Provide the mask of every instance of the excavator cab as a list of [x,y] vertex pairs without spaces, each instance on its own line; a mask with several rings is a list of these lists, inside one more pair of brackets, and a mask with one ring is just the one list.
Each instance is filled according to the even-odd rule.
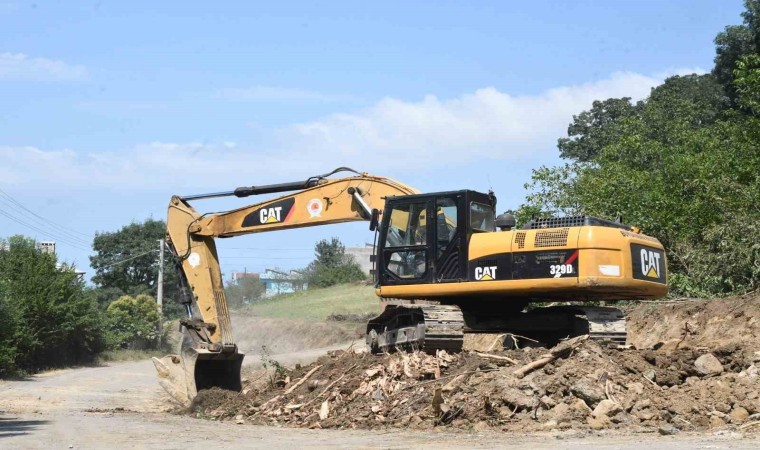
[[377,260],[376,281],[378,285],[399,285],[459,282],[467,279],[467,244],[470,236],[474,233],[494,231],[495,196],[468,190],[457,191],[392,197],[387,199],[381,225],[377,248]]

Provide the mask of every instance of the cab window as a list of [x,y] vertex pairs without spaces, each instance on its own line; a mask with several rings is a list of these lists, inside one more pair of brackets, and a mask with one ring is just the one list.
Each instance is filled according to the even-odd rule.
[[426,203],[422,202],[396,206],[392,210],[386,237],[385,248],[420,245],[425,245],[427,240],[426,231]]
[[476,202],[471,202],[470,207],[470,226],[472,231],[477,232],[489,232],[494,230],[494,212],[491,206]]

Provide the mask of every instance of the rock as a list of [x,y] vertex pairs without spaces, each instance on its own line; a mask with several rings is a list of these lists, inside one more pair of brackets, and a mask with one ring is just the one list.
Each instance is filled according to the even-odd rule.
[[694,366],[698,373],[705,376],[710,375],[715,375],[723,372],[724,368],[718,359],[712,354],[708,353],[697,358],[694,363]]
[[540,403],[544,408],[549,409],[551,409],[558,404],[551,397],[549,397],[545,395],[540,399]]
[[616,414],[622,410],[621,406],[609,399],[606,399],[601,401],[593,411],[592,416],[597,418],[601,416],[612,416]]
[[483,421],[479,421],[472,428],[476,431],[486,431],[490,429],[490,427],[487,422]]
[[732,423],[737,424],[743,423],[749,417],[749,413],[745,408],[741,407],[736,407],[738,408],[733,409],[729,415]]
[[645,378],[653,382],[657,381],[656,380],[656,374],[655,370],[651,369],[644,372],[643,375]]
[[589,406],[594,405],[605,399],[606,395],[601,386],[588,380],[583,379],[577,382],[570,387],[570,392],[577,397],[585,401]]
[[714,415],[712,415],[710,419],[710,427],[713,428],[718,428],[723,427],[727,424],[721,418]]
[[551,430],[557,428],[558,424],[559,423],[555,420],[550,420],[542,424],[542,428],[546,430]]
[[654,418],[654,413],[650,410],[646,410],[638,411],[634,413],[634,416],[638,418],[638,419],[642,421],[646,421],[650,420]]
[[570,416],[571,408],[570,406],[564,403],[558,403],[552,410],[552,416],[556,421],[560,422],[566,419]]
[[577,401],[572,404],[572,408],[584,416],[584,417],[588,415],[592,412],[592,409],[588,406],[584,400],[578,399]]
[[717,403],[713,406],[715,410],[725,414],[727,414],[731,411],[731,407],[727,404],[725,403]]
[[637,395],[643,395],[644,391],[644,385],[641,383],[637,382],[633,382],[626,385],[626,388],[633,393]]
[[601,430],[607,428],[610,424],[610,419],[606,415],[602,415],[597,417],[588,417],[587,422],[591,429],[596,430]]
[[662,435],[673,435],[679,432],[679,430],[675,427],[674,426],[669,424],[666,424],[661,426],[658,430],[659,434]]

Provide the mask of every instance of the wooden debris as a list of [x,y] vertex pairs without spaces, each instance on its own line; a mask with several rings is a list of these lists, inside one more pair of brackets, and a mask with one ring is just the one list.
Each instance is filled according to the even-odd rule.
[[306,381],[307,381],[309,377],[321,367],[323,367],[321,365],[317,365],[312,369],[303,377],[284,392],[284,395],[287,395],[291,393],[302,384]]
[[588,339],[589,335],[584,335],[582,336],[578,336],[561,343],[552,349],[551,349],[550,353],[544,355],[539,359],[523,366],[513,372],[516,377],[521,378],[559,358],[567,356],[584,341]]
[[490,359],[498,361],[502,361],[507,362],[511,364],[517,364],[517,361],[511,358],[510,358],[503,356],[486,353],[475,351],[473,353],[481,357],[481,358]]
[[323,420],[327,418],[329,414],[329,403],[326,399],[322,404],[320,408],[319,415],[320,420]]

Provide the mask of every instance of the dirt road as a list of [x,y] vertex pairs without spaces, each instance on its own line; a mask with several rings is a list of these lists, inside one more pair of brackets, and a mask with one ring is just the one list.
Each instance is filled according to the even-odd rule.
[[[385,431],[348,431],[289,429],[213,422],[170,413],[167,399],[156,382],[150,360],[49,372],[24,381],[0,382],[0,448],[83,448],[118,448],[206,449],[232,445],[245,448],[515,448],[550,449],[575,448],[583,444],[600,449],[637,449],[645,445],[655,448],[698,449],[758,448],[758,438],[729,433],[696,435],[683,433],[676,436],[592,434],[571,432],[517,435],[492,432],[472,433]],[[311,350],[303,354],[289,354],[283,361],[302,361],[322,352]]]

